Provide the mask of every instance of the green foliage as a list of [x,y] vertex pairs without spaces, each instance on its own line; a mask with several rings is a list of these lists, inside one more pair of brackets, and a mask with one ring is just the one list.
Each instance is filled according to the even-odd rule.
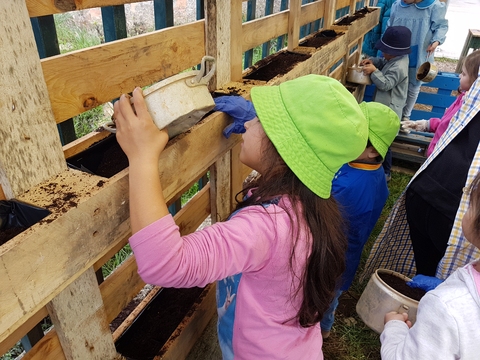
[[14,347],[2,356],[1,355],[0,360],[13,360],[15,359],[22,354],[23,350],[24,350],[22,345],[20,341],[19,341]]
[[54,17],[60,51],[61,54],[101,44],[103,40],[100,36],[98,30],[94,32],[88,29],[98,29],[98,24],[89,24],[89,27],[75,22],[72,13],[64,13],[62,14],[55,14]]
[[110,120],[104,114],[103,109],[102,105],[85,112],[78,115],[73,118],[76,136],[79,138],[95,130],[102,124]]
[[131,255],[133,254],[133,253],[129,244],[128,244],[124,247],[109,260],[102,266],[102,273],[104,278],[105,278],[109,275],[120,265]]

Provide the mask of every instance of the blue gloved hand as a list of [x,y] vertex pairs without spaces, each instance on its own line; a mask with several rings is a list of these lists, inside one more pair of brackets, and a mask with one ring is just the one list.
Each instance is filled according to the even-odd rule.
[[444,280],[434,277],[419,274],[419,275],[414,276],[411,281],[407,282],[406,284],[412,288],[417,288],[425,290],[425,291],[429,291],[435,289],[438,285],[444,281]]
[[245,99],[241,96],[222,96],[220,97],[214,98],[215,105],[214,110],[224,112],[233,118],[233,123],[227,126],[223,131],[223,135],[228,139],[232,133],[240,134],[245,132],[245,128],[244,126],[245,122],[251,120],[257,116],[252,102]]

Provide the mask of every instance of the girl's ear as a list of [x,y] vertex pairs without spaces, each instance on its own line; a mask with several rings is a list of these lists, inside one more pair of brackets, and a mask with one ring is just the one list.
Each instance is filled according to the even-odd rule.
[[367,155],[369,159],[374,159],[379,156],[380,156],[379,152],[372,146],[370,146],[366,149],[367,151],[366,155]]

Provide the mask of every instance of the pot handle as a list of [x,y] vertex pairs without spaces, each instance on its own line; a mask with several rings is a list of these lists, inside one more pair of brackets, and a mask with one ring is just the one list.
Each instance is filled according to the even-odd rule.
[[397,309],[397,312],[400,314],[405,313],[409,314],[409,307],[407,305],[403,304]]
[[111,121],[104,123],[102,126],[103,129],[107,131],[115,134],[116,133],[116,129],[115,124],[113,121]]
[[[186,81],[186,84],[191,87],[197,86],[200,85],[207,85],[209,81],[213,75],[215,71],[215,58],[211,56],[204,56],[202,59],[201,63],[201,67],[197,75],[193,78]],[[204,74],[206,69],[205,62],[208,61],[212,63],[210,71],[205,75]]]

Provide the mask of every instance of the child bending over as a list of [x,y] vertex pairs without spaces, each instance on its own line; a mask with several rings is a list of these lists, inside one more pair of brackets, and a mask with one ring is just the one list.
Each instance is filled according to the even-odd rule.
[[145,105],[141,89],[134,89],[135,115],[125,94],[114,105],[118,140],[129,159],[130,210],[132,233],[130,243],[135,254],[140,276],[147,283],[168,287],[184,287],[203,286],[217,280],[217,302],[219,310],[218,335],[224,359],[323,359],[319,322],[332,300],[345,266],[344,256],[347,245],[340,213],[334,200],[330,195],[333,176],[343,164],[357,158],[365,149],[368,136],[367,120],[352,94],[337,80],[319,75],[309,75],[277,85],[252,87],[251,96],[257,117],[245,123],[240,161],[260,173],[260,177],[245,189],[244,197],[228,220],[182,237],[166,206],[159,177],[159,157],[168,141],[167,131],[156,128]]

